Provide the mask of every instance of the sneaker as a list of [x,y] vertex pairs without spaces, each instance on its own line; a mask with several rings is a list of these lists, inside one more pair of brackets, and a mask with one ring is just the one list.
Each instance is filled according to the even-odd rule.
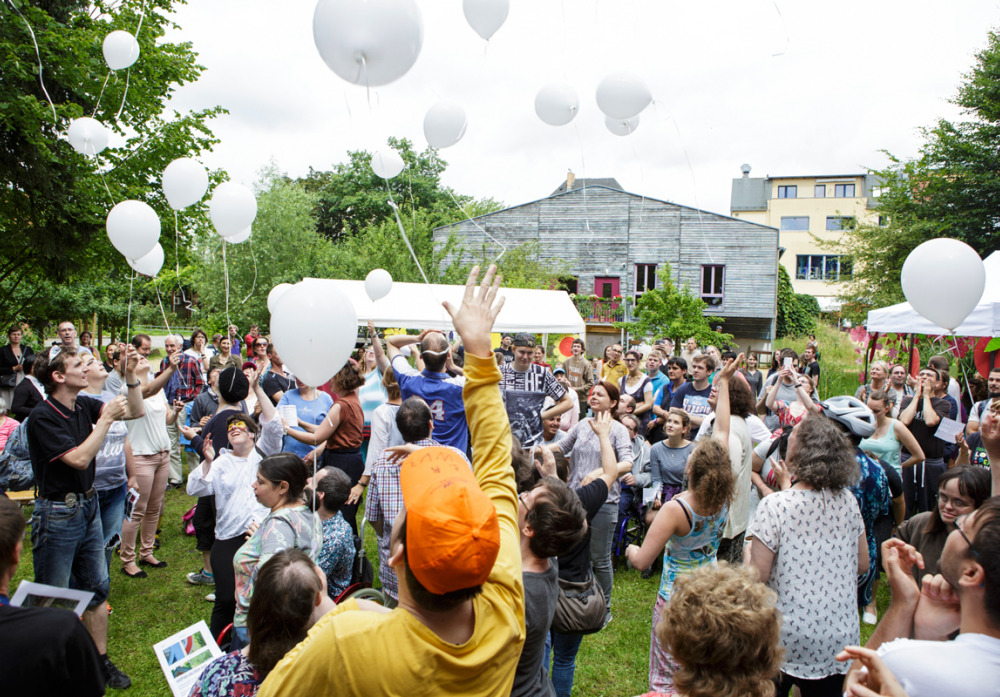
[[126,690],[131,686],[131,682],[130,678],[113,664],[106,654],[103,658],[103,670],[107,687],[114,689]]
[[656,572],[655,565],[651,565],[650,567],[645,570],[641,574],[641,579],[649,579],[653,577]]
[[198,572],[193,572],[186,574],[187,581],[194,585],[215,585],[214,577],[212,574],[208,574],[203,568]]
[[206,595],[205,598],[206,601],[214,603],[216,599],[216,594],[213,592]]
[[866,610],[863,614],[863,623],[870,625],[876,625],[878,621],[877,615]]

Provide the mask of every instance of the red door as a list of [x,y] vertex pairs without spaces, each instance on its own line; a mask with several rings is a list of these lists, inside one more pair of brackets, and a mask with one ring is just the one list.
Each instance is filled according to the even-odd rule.
[[595,277],[595,289],[594,294],[602,299],[594,302],[594,319],[598,322],[609,323],[613,321],[620,302],[610,300],[620,296],[620,278],[616,277]]

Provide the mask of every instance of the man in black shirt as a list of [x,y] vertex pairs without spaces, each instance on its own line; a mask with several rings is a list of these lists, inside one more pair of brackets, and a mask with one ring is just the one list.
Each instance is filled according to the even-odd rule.
[[99,653],[87,630],[71,611],[52,608],[18,608],[9,605],[9,584],[17,568],[22,550],[25,522],[19,506],[5,497],[0,495],[0,677],[5,695],[75,695],[87,697],[104,695],[105,678]]
[[79,589],[95,593],[82,619],[100,652],[107,683],[111,688],[124,689],[130,686],[130,678],[116,668],[107,655],[108,614],[105,605],[109,590],[102,524],[94,483],[97,455],[114,420],[139,418],[145,414],[139,381],[134,375],[139,356],[131,345],[127,349],[125,374],[128,397],[117,397],[104,404],[97,400],[77,400],[77,394],[88,386],[88,367],[82,362],[75,349],[53,346],[40,364],[37,377],[46,389],[49,397],[33,410],[28,422],[28,440],[32,465],[39,489],[32,517],[33,563],[36,582],[68,588],[71,578]]

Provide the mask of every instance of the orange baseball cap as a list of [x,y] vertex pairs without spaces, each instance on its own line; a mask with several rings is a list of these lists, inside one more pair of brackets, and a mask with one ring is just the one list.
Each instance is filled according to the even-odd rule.
[[438,595],[482,584],[487,580],[497,558],[500,545],[499,526],[495,507],[492,501],[481,489],[468,464],[459,453],[447,447],[426,447],[408,456],[400,467],[400,482],[406,513],[406,549],[407,563],[417,580],[429,591]]

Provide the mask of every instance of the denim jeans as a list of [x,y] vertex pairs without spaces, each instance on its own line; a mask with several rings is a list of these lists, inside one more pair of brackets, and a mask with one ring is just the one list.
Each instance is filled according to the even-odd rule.
[[232,636],[229,648],[230,652],[239,650],[249,645],[249,636],[247,627],[239,627],[234,625],[232,631]]
[[564,634],[551,630],[546,640],[544,664],[548,668],[551,655],[553,661],[550,674],[552,684],[557,697],[570,697],[574,680],[575,668],[575,660],[582,642],[583,635]]
[[123,521],[125,504],[127,492],[127,482],[117,487],[98,491],[98,498],[104,538],[105,554],[108,570],[110,574],[110,563],[115,547],[108,545],[116,535],[120,536]]
[[613,580],[611,554],[617,525],[618,507],[617,502],[605,502],[593,519],[591,525],[590,555],[595,576],[605,595],[606,603],[606,614],[610,616],[610,610]]
[[52,501],[42,498],[36,500],[31,520],[34,576],[36,582],[68,589],[72,578],[74,587],[95,593],[89,607],[97,607],[107,600],[110,586],[104,548],[104,540],[98,498],[82,499],[70,507],[62,501]]

